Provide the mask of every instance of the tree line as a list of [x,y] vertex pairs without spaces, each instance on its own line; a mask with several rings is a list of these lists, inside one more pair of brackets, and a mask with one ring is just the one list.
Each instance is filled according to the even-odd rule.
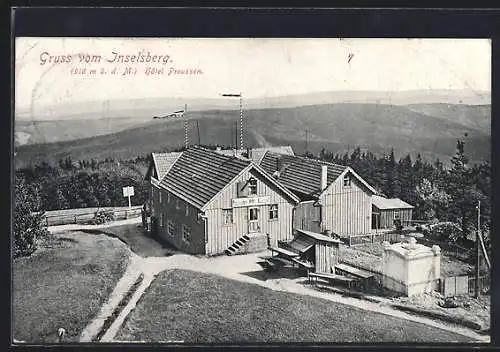
[[[476,205],[481,200],[481,221],[483,234],[488,241],[491,215],[491,205],[490,201],[491,189],[490,178],[491,168],[488,162],[480,164],[470,165],[466,154],[464,141],[457,140],[456,154],[450,160],[451,167],[445,167],[441,161],[437,160],[432,163],[424,160],[418,155],[414,161],[409,155],[396,160],[393,149],[388,155],[376,155],[368,151],[362,151],[358,146],[352,153],[336,154],[323,148],[317,156],[307,152],[303,155],[351,167],[381,194],[390,198],[397,197],[415,206],[413,219],[441,221],[449,221],[458,224],[461,231],[460,237],[464,238],[476,229]],[[17,170],[15,174],[15,236],[22,244],[26,235],[34,237],[40,230],[33,227],[41,227],[40,218],[30,214],[53,210],[92,207],[115,207],[128,205],[128,200],[123,196],[122,187],[135,186],[135,196],[131,198],[134,205],[142,204],[147,200],[149,184],[144,180],[150,161],[150,155],[128,160],[116,160],[109,158],[102,160],[73,160],[69,157],[53,164],[43,163]],[[226,146],[218,145],[204,146],[211,149]],[[33,248],[28,242],[28,252]],[[174,151],[182,151],[183,147]]]
[[[390,198],[399,198],[415,207],[413,219],[457,223],[461,231],[460,237],[464,239],[477,229],[477,204],[481,201],[481,225],[483,233],[488,237],[491,220],[491,167],[489,162],[470,165],[465,148],[465,143],[461,140],[457,140],[456,153],[450,158],[450,166],[446,167],[438,158],[433,162],[423,160],[419,154],[413,161],[409,154],[396,161],[393,150],[387,155],[376,156],[369,151],[363,151],[358,147],[350,154],[334,154],[326,150],[322,149],[317,157],[323,160],[351,167],[383,196]],[[306,152],[304,156],[315,157],[310,153]]]

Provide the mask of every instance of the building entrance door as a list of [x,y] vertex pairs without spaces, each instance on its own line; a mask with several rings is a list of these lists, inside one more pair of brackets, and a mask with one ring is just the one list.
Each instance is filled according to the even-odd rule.
[[249,232],[256,232],[260,231],[259,220],[259,216],[260,216],[259,212],[260,209],[256,207],[250,207],[252,208],[248,208],[249,214],[248,212],[249,226]]

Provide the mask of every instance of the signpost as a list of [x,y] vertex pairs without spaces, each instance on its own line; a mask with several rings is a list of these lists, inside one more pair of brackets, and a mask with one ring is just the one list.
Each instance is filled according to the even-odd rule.
[[129,186],[127,187],[123,187],[123,195],[124,197],[128,197],[129,210],[131,210],[131,202],[130,197],[133,196],[134,196],[134,188],[133,186]]

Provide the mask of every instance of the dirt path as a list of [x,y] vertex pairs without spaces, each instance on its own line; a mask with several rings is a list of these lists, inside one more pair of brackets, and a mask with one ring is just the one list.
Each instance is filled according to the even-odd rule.
[[[215,274],[231,279],[258,285],[274,290],[308,295],[359,308],[365,310],[384,314],[428,325],[437,328],[470,337],[472,341],[489,342],[491,337],[478,334],[470,329],[447,325],[433,320],[408,314],[385,306],[381,303],[374,303],[327,292],[322,292],[303,285],[304,278],[285,279],[287,278],[267,279],[262,276],[263,269],[258,263],[261,256],[268,253],[261,253],[230,257],[226,256],[211,258],[198,258],[193,256],[181,254],[168,257],[159,257],[139,258],[134,262],[137,269],[144,273],[145,278],[127,306],[123,310],[102,338],[100,342],[113,342],[115,337],[126,317],[135,307],[137,302],[158,273],[171,269],[182,269]],[[127,280],[130,287],[135,280],[130,276]],[[116,296],[121,292],[126,293],[116,288]]]
[[112,315],[112,314],[124,296],[126,294],[142,272],[142,258],[131,252],[131,260],[124,275],[118,282],[106,303],[101,308],[98,314],[82,332],[79,341],[82,342],[92,342],[102,329],[107,318]]

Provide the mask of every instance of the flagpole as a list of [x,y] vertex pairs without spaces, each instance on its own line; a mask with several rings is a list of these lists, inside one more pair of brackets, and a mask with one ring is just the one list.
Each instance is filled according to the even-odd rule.
[[240,91],[240,101],[239,99],[240,105],[240,150],[243,150],[244,146],[243,139],[243,118],[242,101],[242,94]]

